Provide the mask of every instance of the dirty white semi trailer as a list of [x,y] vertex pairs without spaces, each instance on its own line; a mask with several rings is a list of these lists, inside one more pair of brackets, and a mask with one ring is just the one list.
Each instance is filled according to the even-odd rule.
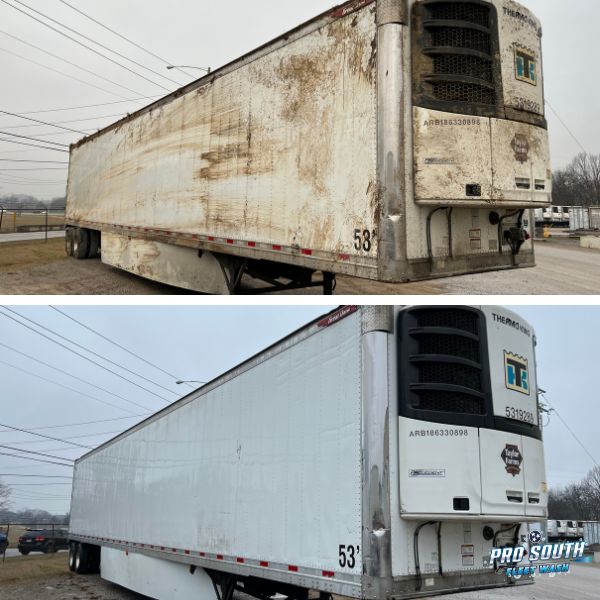
[[81,573],[101,571],[102,578],[157,599],[231,599],[235,589],[262,600],[279,593],[296,600],[333,595],[378,600],[404,599],[462,590],[488,588],[513,584],[490,563],[490,548],[526,543],[527,523],[545,521],[547,501],[543,445],[538,418],[534,331],[527,323],[506,309],[485,307],[348,307],[323,316],[76,461],[71,508],[70,567]]
[[465,273],[534,265],[534,247],[528,231],[529,210],[550,204],[552,180],[544,102],[540,21],[528,10],[512,0],[357,0],[338,6],[218,70],[71,146],[67,208],[67,252],[81,259],[97,255],[100,244],[104,263],[154,280],[206,293],[236,293],[248,288],[249,277],[268,282],[266,288],[315,286],[314,274],[322,271],[326,294],[332,290],[336,273],[389,282],[404,282]]

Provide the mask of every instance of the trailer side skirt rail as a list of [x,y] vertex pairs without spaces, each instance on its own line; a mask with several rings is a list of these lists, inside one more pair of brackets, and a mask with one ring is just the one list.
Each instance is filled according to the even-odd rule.
[[196,566],[214,571],[221,571],[247,577],[265,578],[268,572],[268,579],[305,588],[319,590],[356,598],[361,598],[362,581],[359,576],[294,565],[289,565],[256,559],[182,549],[157,545],[116,540],[91,536],[71,535],[69,540],[93,545],[121,550],[127,553],[135,553]]

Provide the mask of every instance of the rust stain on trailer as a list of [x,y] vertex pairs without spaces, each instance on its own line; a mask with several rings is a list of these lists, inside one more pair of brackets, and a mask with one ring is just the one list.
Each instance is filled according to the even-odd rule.
[[373,218],[373,222],[376,228],[379,226],[380,221],[383,208],[383,202],[385,191],[385,187],[380,185],[375,181],[370,181],[367,191],[367,197]]

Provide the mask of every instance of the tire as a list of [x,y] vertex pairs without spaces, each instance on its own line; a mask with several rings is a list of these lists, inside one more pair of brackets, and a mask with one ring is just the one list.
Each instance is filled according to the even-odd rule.
[[69,569],[71,572],[75,572],[75,559],[78,545],[79,544],[75,542],[71,542],[69,545],[69,552],[68,563]]
[[29,554],[31,552],[28,550],[19,550],[20,554],[21,554],[25,556]]
[[100,254],[101,242],[101,232],[94,230],[89,230],[90,244],[89,249],[88,258],[93,259],[97,258]]
[[83,260],[88,259],[90,247],[90,231],[82,228],[75,228],[73,231],[73,257],[79,260]]
[[89,545],[81,543],[77,545],[77,551],[75,557],[75,572],[82,575],[89,573],[90,555],[89,550]]
[[89,568],[89,573],[96,574],[100,573],[101,557],[101,547],[97,546],[90,546],[91,552]]
[[68,257],[73,257],[73,237],[74,229],[70,227],[66,229],[65,238],[65,251]]
[[44,549],[44,553],[48,554],[51,553],[56,553],[57,551],[55,544],[53,542],[49,542],[45,547]]

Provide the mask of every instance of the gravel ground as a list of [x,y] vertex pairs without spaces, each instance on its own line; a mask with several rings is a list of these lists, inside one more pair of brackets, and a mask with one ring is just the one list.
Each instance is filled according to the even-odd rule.
[[[400,285],[384,284],[343,276],[338,278],[337,295],[567,295],[600,295],[600,251],[580,249],[572,239],[556,239],[537,244],[537,268],[523,269],[464,276]],[[0,294],[47,295],[181,295],[189,292],[146,280],[104,265],[99,260],[77,261],[65,257],[42,264],[11,265],[0,268]],[[315,295],[321,293],[319,288],[286,293],[288,294]]]
[[144,600],[146,598],[104,581],[98,576],[77,576],[69,574],[69,575],[43,580],[34,581],[18,584],[3,585],[0,589],[0,599],[5,600]]

